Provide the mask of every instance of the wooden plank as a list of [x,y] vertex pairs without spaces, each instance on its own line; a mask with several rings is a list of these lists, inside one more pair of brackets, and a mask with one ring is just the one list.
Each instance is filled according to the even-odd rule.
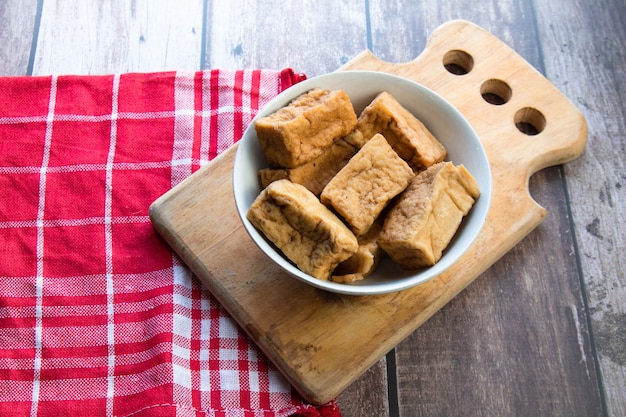
[[[550,168],[533,175],[530,187],[533,197],[550,212],[547,220],[503,259],[481,276],[478,281],[396,348],[401,415],[553,415],[592,415],[600,412],[601,404],[588,331],[585,324],[585,305],[579,283],[575,257],[571,256],[572,237],[561,230],[568,230],[567,202],[560,168]],[[411,5],[371,0],[372,52],[391,62],[406,62],[422,48],[427,34],[444,21],[462,16],[486,27],[510,45],[536,67],[541,67],[542,57],[536,43],[532,9],[528,2],[506,1],[473,4],[470,10],[461,2],[448,2],[444,5],[426,2]],[[565,387],[557,392],[544,390],[546,385]]]
[[[483,30],[466,22],[454,22],[443,27],[432,36],[427,51],[416,61],[401,66],[385,63],[366,53],[359,55],[341,69],[366,69],[390,72],[410,78],[429,86],[450,100],[473,124],[487,151],[495,184],[487,224],[474,244],[456,264],[433,280],[412,289],[376,297],[347,297],[316,290],[288,277],[275,265],[267,261],[239,225],[232,198],[230,171],[236,146],[156,201],[151,208],[151,217],[156,228],[298,390],[312,403],[324,402],[340,391],[463,289],[481,272],[504,254],[543,219],[546,211],[534,202],[526,192],[526,180],[531,173],[543,167],[568,161],[582,152],[586,139],[583,120],[579,112],[543,77],[498,40]],[[475,84],[494,72],[515,88],[523,84],[524,89],[511,99],[512,106],[497,109],[475,94]],[[515,128],[512,122],[517,108],[531,104],[540,108],[548,121],[542,135],[532,139]],[[450,73],[441,65],[444,51],[460,49],[467,50],[479,64],[464,79]],[[202,208],[215,205],[218,216],[207,219]],[[245,255],[248,262],[232,262]],[[342,321],[330,321],[327,317],[341,317]],[[345,321],[352,323],[348,330],[344,325]],[[361,349],[352,349],[357,341]]]
[[622,250],[626,245],[626,182],[626,70],[626,26],[626,2],[603,0],[589,8],[586,2],[578,0],[569,2],[539,2],[535,5],[546,73],[584,112],[588,121],[590,145],[580,159],[564,167],[579,260],[588,299],[591,326],[595,342],[607,405],[606,416],[626,416],[626,265]]
[[[567,233],[559,234],[568,228],[567,217],[552,211],[541,226],[448,305],[397,348],[403,366],[398,369],[402,394],[400,398],[402,415],[482,416],[555,415],[580,416],[600,415],[602,410],[584,316],[580,291],[567,277],[577,277],[576,266],[567,252],[547,251],[544,244],[546,238],[559,248],[572,239]],[[547,196],[553,188],[551,182],[559,179],[559,171],[549,171],[556,176],[543,183],[534,182],[535,196]],[[556,202],[543,198],[542,203],[553,207]]]
[[467,3],[460,0],[451,0],[444,3],[430,2],[410,2],[399,0],[369,0],[369,12],[371,27],[371,50],[378,57],[389,62],[400,63],[410,61],[420,54],[424,48],[429,35],[438,27],[445,22],[457,19],[467,20],[477,24],[494,34],[501,40],[511,46],[525,59],[533,65],[537,65],[539,58],[539,51],[525,48],[516,48],[520,45],[527,45],[533,42],[532,19],[532,11],[527,0],[501,0],[489,2],[473,2],[470,7]]
[[81,2],[45,1],[42,16],[34,68],[34,74],[98,74],[120,72],[143,72],[173,70],[196,70],[200,68],[201,54],[203,0],[187,0],[178,2],[141,0],[137,1],[125,0],[113,2]]
[[219,1],[209,2],[207,33],[207,68],[268,68],[279,69],[290,67],[305,73],[310,77],[334,71],[366,47],[366,25],[364,2],[359,0],[352,0],[339,3],[332,0],[306,0],[295,2],[276,0],[255,1],[235,0],[229,2],[227,8]]
[[35,30],[37,7],[37,0],[5,0],[0,8],[0,52],[0,75],[26,75],[31,49],[32,40]]
[[385,359],[381,359],[343,392],[337,397],[337,402],[343,417],[384,416],[390,416],[390,411],[389,401],[387,397],[387,365]]

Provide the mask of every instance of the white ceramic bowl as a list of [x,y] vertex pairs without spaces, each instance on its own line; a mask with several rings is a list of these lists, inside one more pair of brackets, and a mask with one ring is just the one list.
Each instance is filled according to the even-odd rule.
[[266,116],[286,105],[297,96],[315,87],[326,89],[343,89],[349,96],[358,115],[365,106],[369,104],[379,92],[388,91],[406,108],[422,121],[446,148],[448,152],[447,160],[464,165],[475,178],[481,190],[480,196],[441,258],[434,266],[415,271],[404,271],[388,259],[384,259],[374,273],[363,280],[348,284],[320,280],[301,271],[290,261],[245,218],[248,209],[261,191],[258,170],[268,166],[257,139],[253,122],[244,133],[235,157],[233,177],[234,196],[238,212],[247,231],[253,240],[268,257],[293,276],[313,286],[336,293],[359,295],[380,294],[403,290],[425,282],[439,275],[457,261],[473,243],[483,226],[489,209],[492,185],[489,161],[478,137],[464,116],[438,94],[419,84],[404,78],[384,73],[368,71],[341,71],[305,80],[291,87],[274,98],[258,113],[257,118]]

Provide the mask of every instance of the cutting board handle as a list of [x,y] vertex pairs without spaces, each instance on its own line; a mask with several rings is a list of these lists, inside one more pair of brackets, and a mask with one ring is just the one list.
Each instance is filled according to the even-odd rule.
[[576,158],[584,151],[587,140],[587,128],[585,119],[578,109],[548,80],[530,64],[498,38],[484,29],[468,21],[456,20],[444,24],[433,32],[421,54],[412,61],[404,63],[389,63],[380,60],[366,50],[340,69],[365,69],[387,72],[406,77],[422,84],[441,94],[457,108],[470,121],[488,152],[491,162],[515,162],[517,168],[523,167],[526,177],[543,168],[571,161]]

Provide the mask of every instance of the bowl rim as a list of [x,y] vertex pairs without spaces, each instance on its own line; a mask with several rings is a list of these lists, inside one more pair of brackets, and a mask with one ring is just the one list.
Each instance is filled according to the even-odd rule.
[[[347,70],[320,75],[302,81],[286,89],[267,102],[258,112],[247,127],[239,141],[234,160],[232,177],[234,198],[237,212],[249,236],[260,250],[273,262],[290,275],[317,288],[336,293],[350,295],[376,295],[400,291],[419,285],[436,278],[457,262],[474,243],[484,227],[490,208],[492,193],[492,180],[491,167],[484,146],[472,126],[462,113],[441,95],[424,85],[405,77],[384,72],[367,70]],[[240,179],[241,165],[249,161],[250,155],[246,155],[250,142],[257,139],[253,123],[259,118],[271,114],[299,95],[315,87],[325,88],[330,81],[343,80],[354,77],[367,78],[372,77],[398,84],[405,84],[426,97],[428,101],[442,107],[446,113],[470,135],[471,145],[487,164],[481,164],[481,169],[487,172],[480,176],[483,183],[480,188],[481,194],[469,213],[463,220],[461,227],[467,222],[467,217],[475,211],[480,202],[479,218],[473,228],[471,235],[464,235],[466,244],[455,252],[455,256],[446,258],[446,252],[435,265],[416,271],[406,271],[408,276],[400,280],[369,284],[367,282],[368,277],[356,284],[335,282],[316,278],[303,272],[284,256],[259,230],[254,227],[245,216],[249,206],[244,204],[241,187],[242,183]],[[257,196],[260,191],[260,184],[257,184]],[[458,230],[453,240],[457,240]]]

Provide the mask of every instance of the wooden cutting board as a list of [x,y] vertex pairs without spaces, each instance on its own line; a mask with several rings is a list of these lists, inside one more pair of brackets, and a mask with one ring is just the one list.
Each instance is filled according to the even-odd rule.
[[485,227],[469,251],[445,273],[422,285],[396,293],[373,296],[352,296],[333,294],[309,286],[291,277],[269,261],[248,236],[236,212],[232,190],[232,168],[236,150],[234,146],[153,203],[149,211],[154,226],[175,251],[306,400],[318,405],[331,400],[493,264],[541,222],[547,212],[529,196],[528,177],[542,168],[571,161],[583,152],[587,138],[586,123],[581,113],[545,78],[505,44],[482,28],[465,21],[452,21],[438,28],[431,36],[422,54],[410,63],[394,64],[380,61],[366,50],[339,69],[375,70],[395,74],[414,80],[438,92],[460,110],[474,127],[488,154],[494,185],[491,207]]

